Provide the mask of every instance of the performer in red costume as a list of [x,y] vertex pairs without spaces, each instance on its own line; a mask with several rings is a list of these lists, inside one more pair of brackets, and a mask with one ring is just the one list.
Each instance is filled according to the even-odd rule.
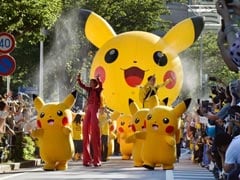
[[[98,122],[97,113],[99,108],[101,104],[101,97],[100,99],[102,88],[102,83],[98,75],[95,79],[91,79],[90,82],[89,86],[84,84],[81,80],[81,74],[79,73],[77,77],[77,81],[80,87],[86,90],[88,94],[86,105],[85,118],[84,116],[83,125],[83,165],[86,166],[92,166],[92,162],[95,167],[101,166],[101,162],[100,135],[99,120]],[[92,148],[93,152],[89,153],[91,148]],[[93,162],[92,160],[93,157]]]

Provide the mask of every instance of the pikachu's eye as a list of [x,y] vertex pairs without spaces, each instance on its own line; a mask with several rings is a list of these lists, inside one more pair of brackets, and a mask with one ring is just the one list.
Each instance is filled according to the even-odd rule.
[[147,116],[147,120],[150,120],[152,118],[152,114],[148,114]]
[[140,121],[140,119],[138,118],[135,119],[135,124],[138,124]]
[[63,112],[59,110],[58,112],[57,110],[57,115],[60,116],[64,115],[63,114]]
[[110,63],[114,62],[117,58],[118,57],[118,53],[117,49],[111,49],[106,53],[105,58],[106,63]]
[[165,66],[167,63],[167,56],[163,53],[160,51],[156,51],[153,55],[154,62],[159,66]]
[[43,112],[40,113],[40,118],[43,118],[45,115],[45,113]]
[[168,118],[164,118],[163,121],[164,124],[168,124],[169,123],[169,119]]

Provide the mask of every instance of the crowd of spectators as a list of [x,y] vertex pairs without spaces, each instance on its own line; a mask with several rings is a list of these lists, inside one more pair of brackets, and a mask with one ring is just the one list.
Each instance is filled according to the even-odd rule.
[[[230,177],[232,173],[238,171],[238,175],[240,170],[239,166],[240,156],[240,152],[237,152],[236,155],[229,160],[229,154],[234,154],[232,150],[228,150],[226,143],[228,146],[230,142],[228,136],[231,139],[236,139],[240,137],[240,106],[236,104],[234,106],[233,103],[235,97],[232,93],[230,86],[225,87],[221,86],[212,88],[212,92],[207,100],[199,100],[195,108],[191,111],[183,114],[182,118],[184,122],[183,135],[183,141],[182,146],[189,148],[192,155],[192,161],[208,169],[213,172],[216,179],[220,179],[237,180],[236,173],[234,178]],[[223,140],[222,136],[226,137],[226,141]],[[235,144],[239,142],[239,141],[235,141]],[[224,145],[225,148],[221,147]],[[240,143],[238,146],[240,147]]]
[[1,163],[9,158],[8,156],[7,158],[5,152],[8,152],[12,150],[15,145],[17,136],[20,135],[25,134],[29,134],[30,130],[34,127],[36,123],[35,122],[36,112],[32,104],[31,98],[26,94],[22,93],[18,93],[17,95],[13,95],[13,94],[14,93],[10,92],[3,95],[0,95],[0,151]]
[[[192,160],[207,168],[214,173],[216,179],[236,180],[240,179],[240,79],[234,79],[227,85],[222,88],[218,88],[212,89],[213,94],[210,98],[210,100],[200,100],[195,111],[186,114],[182,117],[185,123],[184,141],[190,149],[192,154]],[[222,27],[219,30],[217,37],[217,42],[222,58],[229,70],[239,74],[240,67],[240,30],[239,26],[240,4],[240,0],[216,0],[216,9],[221,18]]]

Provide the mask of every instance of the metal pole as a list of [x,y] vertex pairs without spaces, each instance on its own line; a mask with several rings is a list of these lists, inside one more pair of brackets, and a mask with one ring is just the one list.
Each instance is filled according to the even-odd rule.
[[10,92],[10,85],[11,77],[9,76],[7,76],[7,93]]
[[40,60],[39,75],[39,96],[43,98],[43,52],[44,54],[43,49],[43,44],[44,46],[43,41],[40,41]]
[[203,95],[203,34],[201,34],[200,39],[200,72],[199,76],[200,80],[200,97],[204,96]]

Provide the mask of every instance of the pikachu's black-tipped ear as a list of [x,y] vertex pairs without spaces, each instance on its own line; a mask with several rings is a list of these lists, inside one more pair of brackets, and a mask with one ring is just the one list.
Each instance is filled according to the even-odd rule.
[[133,99],[129,98],[128,104],[130,105],[130,104],[134,102]]
[[164,106],[165,104],[167,107],[168,103],[168,98],[167,98],[163,99]]
[[64,99],[63,104],[65,104],[67,108],[71,109],[75,102],[76,98],[77,91],[76,90],[71,93]]
[[190,104],[192,99],[190,98],[189,98],[185,100],[184,101],[186,108],[188,108]]
[[189,98],[181,102],[177,105],[175,106],[173,111],[174,111],[176,115],[180,117],[188,108],[191,102],[191,98]]
[[42,106],[46,105],[45,104],[44,102],[38,95],[34,94],[33,94],[33,103],[37,111],[42,108]]
[[39,95],[33,94],[33,96],[32,94],[33,100],[34,102],[35,98]]
[[98,48],[99,48],[109,40],[113,38],[116,34],[115,32],[105,19],[100,16],[92,11],[84,9],[80,9],[79,12],[79,17],[81,22],[81,26],[83,26],[85,34],[88,40]]
[[204,27],[204,20],[202,16],[196,16],[191,18],[195,31],[195,35],[194,42],[197,40],[201,33]]
[[71,93],[74,98],[76,98],[77,94],[77,91],[75,90],[73,91],[71,92],[73,93]]
[[85,9],[80,9],[79,11],[79,15],[78,13],[80,21],[82,29],[83,28],[84,30],[85,26],[85,25],[87,21],[87,20],[92,12],[92,11]]
[[[204,27],[204,20],[202,16],[197,16],[189,18],[188,18],[178,23],[167,32],[165,36],[164,34],[163,40],[166,44],[168,47],[165,48],[171,50],[172,50],[175,52],[173,55],[174,57],[174,54],[176,55],[183,51],[189,47],[197,40],[201,33]],[[158,43],[162,43],[161,39]]]
[[139,109],[138,105],[136,103],[133,99],[129,98],[129,109],[132,115],[134,115]]

